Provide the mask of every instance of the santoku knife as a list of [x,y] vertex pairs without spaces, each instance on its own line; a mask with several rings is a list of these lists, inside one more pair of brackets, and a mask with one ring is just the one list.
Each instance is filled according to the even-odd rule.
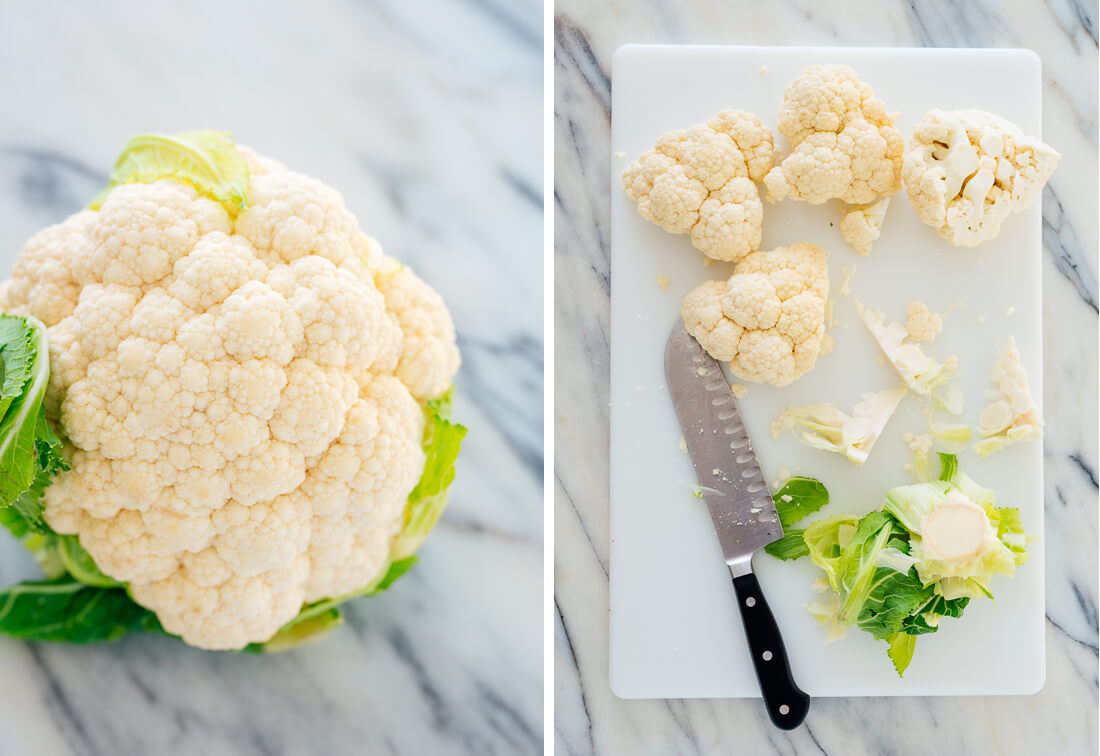
[[751,561],[754,552],[784,535],[776,509],[730,388],[719,365],[686,330],[680,322],[671,334],[666,348],[665,365],[668,387],[697,476],[734,584],[752,658],[768,714],[776,726],[789,730],[801,724],[807,714],[810,698],[794,682],[780,632],[752,570]]

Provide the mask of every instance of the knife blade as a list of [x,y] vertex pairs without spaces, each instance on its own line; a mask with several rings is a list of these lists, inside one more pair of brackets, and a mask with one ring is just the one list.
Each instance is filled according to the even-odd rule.
[[735,399],[718,362],[710,356],[680,323],[670,337],[666,347],[665,366],[668,387],[700,485],[727,563],[735,576],[751,571],[751,558],[755,551],[783,536],[783,530],[765,478],[761,470]]
[[810,697],[795,684],[779,629],[752,570],[751,557],[760,548],[784,535],[776,509],[736,402],[720,366],[687,331],[679,320],[666,345],[665,366],[668,389],[726,562],[730,570],[753,663],[767,711],[775,726],[789,730],[801,724],[808,712]]

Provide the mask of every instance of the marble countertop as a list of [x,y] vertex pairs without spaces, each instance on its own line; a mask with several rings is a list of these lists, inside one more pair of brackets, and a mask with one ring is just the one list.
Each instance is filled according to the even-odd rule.
[[[443,293],[455,317],[465,364],[457,379],[457,415],[470,429],[449,507],[412,572],[382,596],[350,603],[347,625],[319,644],[269,658],[195,651],[164,638],[139,637],[91,648],[27,644],[0,638],[3,704],[0,708],[0,750],[5,756],[79,754],[534,754],[542,750],[542,438],[542,4],[483,1],[263,3],[88,4],[0,4],[0,275],[6,275],[26,237],[83,206],[104,183],[118,150],[133,133],[209,127],[231,129],[238,139],[340,189],[364,228]],[[37,574],[34,566],[14,543],[0,542],[0,585]]]
[[[889,754],[934,752],[978,754],[1095,754],[1097,749],[1097,172],[1097,4],[1064,0],[994,4],[954,2],[834,2],[714,3],[703,0],[611,0],[599,4],[578,0],[558,0],[555,11],[555,363],[555,606],[555,735],[558,754]],[[611,61],[615,48],[629,42],[806,45],[999,46],[1032,48],[1043,60],[1043,134],[1065,157],[1044,195],[1043,276],[1045,350],[1047,597],[1047,682],[1041,693],[1028,697],[960,698],[819,699],[803,727],[788,734],[771,728],[758,700],[619,700],[608,689],[608,520],[609,176]]]

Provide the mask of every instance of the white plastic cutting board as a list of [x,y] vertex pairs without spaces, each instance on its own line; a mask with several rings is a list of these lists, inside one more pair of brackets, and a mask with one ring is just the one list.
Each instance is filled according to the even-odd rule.
[[[613,74],[612,173],[610,682],[614,693],[627,698],[744,697],[759,696],[731,583],[703,501],[690,496],[695,481],[689,458],[678,449],[681,433],[664,384],[663,349],[685,293],[704,280],[729,277],[731,264],[706,266],[686,235],[671,235],[641,218],[621,189],[620,172],[663,133],[704,121],[726,107],[755,111],[773,130],[785,86],[806,64],[835,62],[850,64],[886,103],[907,140],[920,117],[931,108],[983,108],[1015,122],[1028,134],[1040,136],[1040,60],[1028,50],[626,46],[615,53]],[[1007,220],[998,238],[974,250],[953,248],[920,222],[903,192],[893,197],[882,233],[867,259],[850,250],[838,232],[839,204],[765,203],[762,250],[807,240],[830,250],[835,349],[801,380],[783,390],[754,384],[739,403],[766,474],[775,479],[781,468],[822,479],[832,496],[823,514],[864,513],[881,505],[886,489],[912,481],[904,466],[912,456],[900,441],[903,432],[926,432],[928,404],[906,398],[862,469],[842,457],[804,447],[790,434],[773,441],[768,424],[786,405],[830,401],[849,409],[862,394],[899,383],[857,316],[852,297],[904,321],[906,302],[918,298],[942,314],[952,302],[966,304],[946,316],[943,333],[925,350],[934,357],[960,356],[958,383],[967,398],[966,422],[976,426],[994,357],[1014,335],[1036,399],[1041,403],[1041,203]],[[946,619],[936,634],[920,636],[905,680],[898,680],[882,643],[859,630],[826,647],[822,630],[802,607],[814,598],[810,585],[821,573],[807,561],[780,562],[761,552],[753,564],[784,636],[796,680],[812,696],[1027,694],[1040,690],[1044,679],[1043,541],[1030,545],[1031,559],[1013,578],[997,577],[991,586],[997,602],[973,600],[961,620]],[[968,448],[960,457],[961,470],[997,491],[999,505],[1020,508],[1028,533],[1043,534],[1042,446],[1033,442],[1014,446],[982,461]],[[855,267],[850,298],[835,296],[845,268]],[[786,154],[786,139],[776,134],[777,151]],[[667,291],[657,286],[660,275],[671,280]]]

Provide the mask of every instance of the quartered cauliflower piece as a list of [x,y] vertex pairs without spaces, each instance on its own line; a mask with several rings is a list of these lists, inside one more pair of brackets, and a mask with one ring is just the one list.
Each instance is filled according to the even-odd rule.
[[761,239],[763,210],[756,185],[773,166],[773,139],[770,131],[754,114],[727,109],[705,123],[663,135],[652,150],[643,154],[627,168],[622,177],[625,193],[636,202],[640,215],[672,233],[689,233],[694,246],[710,258],[725,261],[737,261],[758,248]]
[[871,88],[848,65],[811,65],[787,86],[778,119],[778,130],[789,140],[791,152],[764,177],[768,200],[773,202],[789,198],[819,204],[835,198],[851,204],[865,204],[900,190],[904,137],[895,126],[896,116],[888,114],[882,101],[874,96]]
[[1007,216],[1030,206],[1058,165],[1060,154],[1038,139],[1026,136],[1017,126],[988,112],[977,110],[946,111],[935,109],[926,114],[914,130],[912,140],[904,158],[903,176],[910,202],[922,220],[953,245],[972,247],[996,237]]
[[803,407],[789,407],[771,424],[771,434],[777,439],[785,430],[795,431],[799,440],[811,447],[842,454],[855,464],[863,464],[901,401],[909,391],[903,386],[863,395],[850,414],[842,411],[827,402]]
[[733,373],[744,380],[781,386],[789,384],[812,368],[820,352],[825,329],[825,304],[829,287],[826,251],[811,244],[801,244],[752,253],[740,261],[728,281],[708,281],[687,294],[680,311],[686,328],[714,359],[728,362]]
[[853,248],[858,253],[865,256],[870,253],[873,242],[877,240],[881,234],[881,229],[890,200],[889,196],[868,205],[862,205],[849,209],[842,210],[843,215],[840,224],[840,230],[843,237]]
[[910,339],[919,342],[932,342],[942,329],[942,317],[937,313],[932,312],[925,303],[918,301],[910,301],[907,307],[907,313],[906,330]]
[[883,312],[866,307],[857,300],[855,305],[864,323],[888,359],[911,390],[918,395],[931,397],[939,404],[953,414],[960,414],[963,410],[963,398],[960,390],[950,381],[957,368],[957,357],[952,357],[942,363],[926,355],[918,344],[910,340],[906,327],[898,323],[888,321]]
[[366,237],[336,189],[240,148],[248,167],[238,205],[215,201],[184,180],[170,178],[113,186],[96,211],[83,211],[31,238],[19,257],[2,297],[4,310],[39,317],[48,327],[51,371],[46,412],[60,430],[70,470],[61,472],[45,494],[45,520],[57,534],[75,534],[100,570],[127,585],[135,601],[154,611],[164,629],[203,649],[236,649],[269,639],[307,603],[364,589],[387,567],[395,540],[405,524],[407,502],[425,467],[426,403],[445,394],[460,363],[451,316],[440,296],[409,269],[385,260],[377,243]]
[[1037,406],[1029,391],[1027,374],[1020,362],[1020,357],[1013,338],[1001,353],[990,372],[994,388],[989,393],[990,403],[980,415],[978,430],[983,438],[974,445],[975,451],[984,458],[1008,445],[1028,440],[1042,438],[1042,423]]

